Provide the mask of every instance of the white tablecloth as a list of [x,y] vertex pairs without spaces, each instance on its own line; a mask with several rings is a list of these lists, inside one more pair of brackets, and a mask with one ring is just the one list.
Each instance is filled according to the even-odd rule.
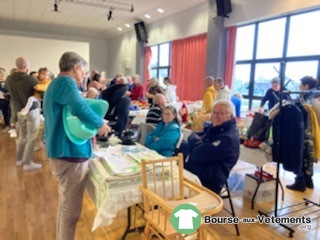
[[[129,177],[119,177],[111,176],[107,171],[101,168],[97,172],[96,169],[90,168],[88,180],[87,185],[87,190],[90,196],[95,203],[98,210],[93,223],[92,231],[101,226],[105,226],[111,224],[119,211],[141,202],[142,202],[142,197],[139,188],[141,184],[141,176],[140,174]],[[199,178],[195,175],[191,173],[184,169],[184,176],[189,179],[200,184],[201,184]],[[90,161],[89,167],[93,165],[93,161],[100,161],[96,158]]]

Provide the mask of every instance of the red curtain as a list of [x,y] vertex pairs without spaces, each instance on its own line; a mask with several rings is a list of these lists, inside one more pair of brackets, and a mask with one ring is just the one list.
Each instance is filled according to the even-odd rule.
[[228,28],[227,53],[226,59],[225,76],[225,84],[229,86],[231,89],[232,85],[233,71],[234,67],[235,49],[236,35],[237,27],[235,26],[233,26]]
[[172,41],[172,50],[171,48],[172,56],[171,73],[171,77],[173,81],[177,86],[177,95],[180,100],[201,100],[204,88],[204,83],[206,64],[207,38],[207,33],[203,34],[182,39]]
[[148,82],[147,81],[150,77],[149,69],[149,65],[151,61],[152,54],[151,47],[147,46],[146,48],[145,46],[145,60],[144,73],[144,77],[143,82],[144,88],[145,90]]

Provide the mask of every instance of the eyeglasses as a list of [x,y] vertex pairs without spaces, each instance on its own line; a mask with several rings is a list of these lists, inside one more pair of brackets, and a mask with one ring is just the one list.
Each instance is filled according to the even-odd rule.
[[217,115],[221,116],[226,114],[230,114],[227,112],[217,112],[213,111],[212,113],[213,115]]

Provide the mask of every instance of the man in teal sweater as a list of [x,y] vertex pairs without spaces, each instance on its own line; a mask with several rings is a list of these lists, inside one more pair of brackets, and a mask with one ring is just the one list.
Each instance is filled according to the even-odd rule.
[[50,84],[44,96],[44,105],[46,148],[47,153],[53,174],[58,177],[59,187],[59,203],[57,215],[57,219],[56,240],[70,240],[74,239],[75,227],[81,211],[83,194],[85,187],[85,182],[88,164],[88,160],[92,155],[92,140],[90,139],[83,144],[79,145],[72,142],[66,135],[63,125],[62,111],[65,106],[87,126],[98,129],[98,134],[106,136],[111,129],[86,103],[79,93],[78,88],[82,83],[85,75],[86,63],[81,56],[72,52],[65,52],[62,56],[59,63],[61,73],[58,78],[54,79]]

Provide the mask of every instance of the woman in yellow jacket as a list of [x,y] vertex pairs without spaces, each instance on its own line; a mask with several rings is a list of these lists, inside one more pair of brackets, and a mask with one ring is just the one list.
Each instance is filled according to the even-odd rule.
[[214,78],[211,76],[207,76],[205,79],[205,88],[206,88],[203,95],[203,108],[205,112],[206,113],[210,113],[212,105],[218,94],[214,87],[213,86]]

